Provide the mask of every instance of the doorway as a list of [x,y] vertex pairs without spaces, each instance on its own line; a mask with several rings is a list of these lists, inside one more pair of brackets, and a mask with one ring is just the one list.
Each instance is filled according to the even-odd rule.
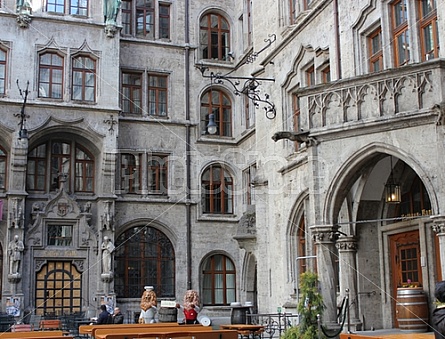
[[44,316],[52,315],[57,316],[68,314],[72,314],[76,312],[81,312],[82,306],[82,291],[81,274],[72,262],[66,261],[48,261],[40,270],[36,275],[36,296],[35,300],[36,310],[36,314]]
[[422,275],[420,257],[420,251],[419,230],[414,230],[389,236],[391,265],[392,301],[393,318],[396,327],[399,326],[396,315],[396,305],[397,287],[409,287],[411,286],[422,287]]

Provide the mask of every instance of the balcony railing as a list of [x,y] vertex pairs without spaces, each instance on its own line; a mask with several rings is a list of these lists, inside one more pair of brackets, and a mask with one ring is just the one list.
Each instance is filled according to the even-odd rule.
[[433,108],[441,104],[442,82],[445,72],[445,60],[435,60],[418,64],[338,81],[332,83],[303,88],[298,91],[300,110],[300,127],[305,130],[310,130],[312,134],[335,132],[375,125],[382,126],[392,122],[422,119],[426,116],[437,116],[441,113]]

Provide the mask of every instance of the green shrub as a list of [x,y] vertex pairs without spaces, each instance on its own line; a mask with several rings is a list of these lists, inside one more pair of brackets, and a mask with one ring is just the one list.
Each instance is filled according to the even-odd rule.
[[[311,272],[305,272],[300,275],[300,300],[298,301],[297,310],[300,317],[299,325],[297,326],[288,328],[281,337],[281,339],[318,339],[318,330],[317,315],[321,316],[325,308],[323,302],[322,296],[318,290],[318,275]],[[320,338],[324,338],[324,335],[320,334]]]

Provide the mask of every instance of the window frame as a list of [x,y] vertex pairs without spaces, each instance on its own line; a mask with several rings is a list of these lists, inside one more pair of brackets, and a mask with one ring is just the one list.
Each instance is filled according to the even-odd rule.
[[[148,106],[147,111],[149,116],[156,117],[161,117],[163,118],[168,117],[168,99],[169,79],[168,75],[164,74],[154,73],[147,73],[147,104]],[[156,79],[156,84],[152,84],[150,79]],[[158,85],[164,81],[165,86]],[[162,111],[163,104],[165,107],[165,112]],[[162,102],[163,95],[165,98],[165,102]]]
[[[215,254],[208,257],[203,263],[201,272],[202,278],[202,300],[203,306],[221,306],[230,305],[230,303],[236,301],[236,292],[237,294],[236,285],[236,267],[233,261],[225,255],[221,254]],[[217,259],[220,258],[221,267],[219,269]],[[221,292],[218,301],[217,293],[218,289]],[[232,276],[232,285],[227,277]],[[228,267],[228,263],[231,264],[232,268]],[[208,287],[206,286],[208,282],[210,283]],[[217,284],[218,281],[221,284]]]
[[[120,184],[119,190],[120,190],[122,194],[140,194],[141,190],[141,159],[140,155],[127,152],[120,152],[119,155],[119,170],[120,176],[119,180]],[[124,158],[130,158],[135,161],[130,163],[124,162]]]
[[0,190],[5,190],[7,186],[7,177],[8,159],[8,154],[5,149],[1,146],[0,147]]
[[242,174],[243,176],[244,195],[243,196],[244,204],[249,206],[251,205],[255,205],[255,190],[252,182],[253,182],[257,169],[256,163],[249,165],[246,169],[244,169]]
[[[395,66],[398,67],[405,65],[409,63],[411,59],[411,50],[410,31],[408,23],[409,12],[408,11],[408,0],[396,0],[391,3],[392,31],[392,36]],[[400,18],[399,18],[397,9],[400,4],[399,10],[401,10],[401,14]],[[408,48],[404,48],[401,44],[404,40]],[[401,55],[405,56],[404,57],[403,61],[401,61]],[[401,50],[406,51],[401,54]],[[399,40],[402,39],[403,41]]]
[[[201,58],[205,60],[209,60],[228,61],[229,59],[228,53],[230,52],[231,28],[229,22],[222,14],[215,12],[210,12],[205,14],[200,18],[199,25],[199,41]],[[216,17],[217,25],[216,27],[212,27],[212,16]],[[223,42],[223,36],[227,37],[225,44]],[[213,40],[214,36],[216,36],[216,44]],[[205,50],[207,50],[207,55],[205,55]],[[222,27],[226,24],[227,28]]]
[[8,57],[8,51],[0,46],[0,96],[4,96],[6,93],[7,77]]
[[[382,34],[382,30],[381,25],[375,29],[367,36],[368,46],[368,51],[369,69],[370,73],[378,72],[383,70],[383,63]],[[374,44],[376,37],[378,42],[379,48],[378,50],[374,50]],[[379,69],[374,66],[378,63]]]
[[[46,225],[46,229],[47,241],[46,246],[65,247],[72,247],[74,246],[73,242],[74,238],[74,224],[56,224],[51,223]],[[64,232],[70,235],[68,236],[64,236]],[[70,232],[65,232],[67,230]]]
[[234,213],[234,202],[233,204],[234,196],[234,181],[232,176],[226,167],[219,163],[215,163],[208,166],[203,172],[201,178],[202,211],[203,214],[210,215],[220,214],[221,215],[230,215]]
[[122,298],[140,298],[140,287],[148,284],[153,286],[158,298],[171,298],[176,296],[175,290],[176,274],[176,256],[174,247],[167,235],[156,228],[146,226],[136,226],[126,230],[117,237],[115,243],[114,259],[115,293]]
[[[38,192],[53,192],[59,189],[61,181],[60,168],[61,163],[67,160],[68,169],[68,173],[61,172],[67,176],[62,180],[65,180],[65,190],[72,192],[74,187],[74,193],[86,193],[90,194],[95,192],[96,161],[94,156],[91,152],[87,151],[87,147],[72,140],[67,140],[55,138],[40,143],[34,146],[28,153],[26,184],[27,191]],[[57,154],[53,153],[55,143],[69,145],[69,153]],[[82,173],[85,174],[84,167],[86,162],[92,165],[92,177],[84,177],[78,174],[78,168],[82,168]],[[82,190],[77,190],[77,179],[81,177],[83,182],[91,182],[92,190],[87,190],[84,185]],[[77,151],[78,149],[90,156],[90,160],[81,159],[77,159]],[[62,161],[57,161],[58,167],[53,169],[53,165],[57,159]],[[35,151],[36,155],[30,155]],[[29,186],[32,181],[32,187]],[[38,148],[42,148],[41,152]]]
[[[121,101],[122,113],[132,115],[142,115],[143,109],[143,90],[144,78],[142,72],[128,71],[121,71]],[[139,85],[132,83],[126,83],[125,79],[128,75],[129,78],[135,78],[136,76],[140,83]],[[135,100],[135,93],[139,94],[139,101]],[[127,105],[130,109],[126,110]],[[128,105],[125,104],[128,103]]]
[[[424,4],[426,0],[419,0],[418,3],[418,11],[420,16],[419,25],[419,33],[421,48],[421,60],[424,61],[432,59],[435,59],[439,57],[439,38],[438,34],[437,13],[437,0],[431,0],[434,8],[430,12],[426,13],[424,11]],[[432,49],[427,51],[427,41],[425,38],[425,30],[431,26],[432,42]]]
[[[71,100],[79,102],[90,103],[96,103],[97,85],[97,60],[89,55],[80,54],[72,57],[71,76],[72,76],[71,87]],[[92,89],[92,100],[88,99],[86,95],[88,89]],[[85,60],[90,60],[95,68],[90,68],[85,64]],[[75,83],[76,79],[75,73],[79,74],[81,79],[80,83]],[[77,98],[78,94],[75,93],[75,88],[80,88],[80,95],[81,99]],[[92,75],[93,85],[87,83],[89,79],[89,75]],[[80,58],[83,61],[79,61]],[[79,67],[75,65],[80,65]]]
[[[148,190],[149,194],[161,194],[163,195],[168,194],[168,178],[169,168],[168,164],[169,160],[169,154],[156,153],[148,157],[147,162],[147,182]],[[157,164],[153,165],[154,161]]]
[[[45,4],[45,11],[48,13],[58,15],[70,15],[80,17],[88,17],[89,11],[89,0],[47,0]],[[77,9],[80,13],[73,13]],[[83,1],[87,4],[82,6],[82,2]],[[50,10],[50,6],[53,6]]]
[[[64,88],[64,77],[65,79],[64,68],[65,58],[58,53],[54,51],[46,51],[39,53],[39,57],[38,72],[39,72],[38,79],[38,97],[42,99],[46,99],[63,100]],[[49,95],[43,96],[40,89],[42,83],[47,84],[48,90]],[[60,97],[53,96],[53,90],[52,90],[54,86],[60,86]],[[42,81],[42,70],[48,70],[48,81],[46,82]],[[51,61],[47,64],[42,64],[42,57],[46,56],[50,54]],[[53,76],[55,72],[60,72],[60,83],[53,81]],[[60,65],[56,65],[52,62],[54,57],[59,57],[61,62]]]
[[[208,134],[207,129],[210,114],[214,114],[214,120],[217,126],[217,131],[213,136],[226,137],[232,137],[233,122],[232,101],[225,91],[219,88],[210,88],[202,94],[200,102],[201,118],[202,134]],[[213,103],[213,93],[215,93],[218,98],[217,102]],[[207,101],[204,101],[207,96]],[[226,117],[222,119],[221,117]]]

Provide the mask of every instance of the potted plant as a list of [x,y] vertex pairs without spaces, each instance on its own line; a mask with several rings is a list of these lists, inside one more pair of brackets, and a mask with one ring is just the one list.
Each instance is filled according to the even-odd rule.
[[[321,316],[325,307],[323,303],[322,295],[320,293],[318,289],[318,275],[312,272],[305,272],[300,275],[300,282],[299,286],[300,290],[300,300],[298,301],[297,310],[298,311],[300,320],[297,326],[288,328],[281,337],[281,339],[309,339],[318,338],[318,315]],[[320,332],[320,339],[325,337]]]

